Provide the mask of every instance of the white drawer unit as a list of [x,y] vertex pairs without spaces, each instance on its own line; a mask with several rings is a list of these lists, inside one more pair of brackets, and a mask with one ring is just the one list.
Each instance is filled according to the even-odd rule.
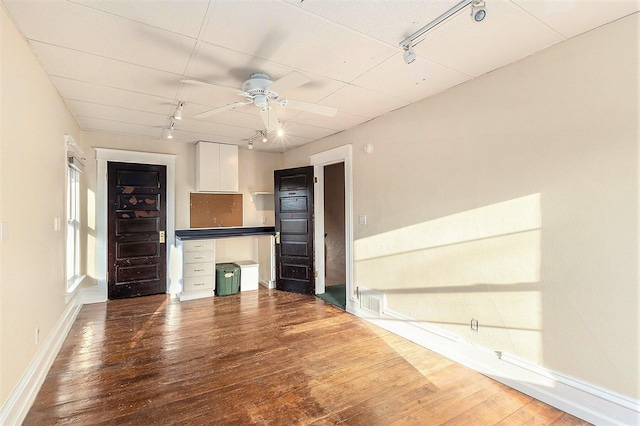
[[208,290],[213,291],[215,283],[214,276],[204,276],[200,277],[185,277],[183,280],[183,292],[191,292],[201,290]]
[[209,262],[215,263],[214,250],[208,251],[200,251],[190,252],[188,251],[184,253],[183,260],[185,264]]
[[214,251],[214,240],[192,240],[183,242],[185,252],[206,251]]
[[182,270],[181,278],[182,290],[178,296],[181,301],[214,296],[215,284],[215,240],[188,240],[186,241],[178,240],[177,244]]
[[214,276],[214,264],[210,262],[208,263],[194,263],[184,264],[183,269],[183,277],[193,277]]

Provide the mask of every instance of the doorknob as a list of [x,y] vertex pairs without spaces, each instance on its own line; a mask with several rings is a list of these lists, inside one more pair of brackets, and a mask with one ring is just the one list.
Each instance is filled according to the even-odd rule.
[[275,244],[280,244],[280,232],[276,232],[275,235]]

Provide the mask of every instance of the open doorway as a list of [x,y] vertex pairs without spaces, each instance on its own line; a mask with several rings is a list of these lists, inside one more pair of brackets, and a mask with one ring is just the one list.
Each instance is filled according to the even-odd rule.
[[346,243],[345,220],[345,171],[344,162],[323,166],[324,218],[324,276],[325,292],[319,295],[322,299],[346,310]]
[[[352,146],[349,144],[310,156],[310,162],[314,167],[314,173],[316,180],[314,202],[314,250],[316,278],[316,294],[322,298],[325,293],[325,277],[329,277],[331,284],[339,284],[338,280],[343,277],[342,282],[345,286],[346,300],[346,310],[353,313],[357,299],[353,283],[353,231]],[[329,237],[337,237],[341,232],[334,231],[325,231],[325,222],[330,226],[336,222],[325,218],[325,212],[335,215],[333,208],[325,209],[325,189],[332,194],[326,197],[327,201],[337,199],[343,202],[339,209],[343,211],[342,228],[343,232],[342,243],[336,243],[333,238],[329,241],[330,251],[334,245],[342,244],[343,249],[336,250],[325,257],[325,233]],[[325,185],[325,168],[337,164],[337,169],[328,168],[328,173],[332,173],[340,181]],[[338,261],[328,267],[333,270],[326,273],[325,261],[329,262]],[[335,285],[326,286],[330,291],[336,290]],[[340,192],[336,197],[335,188],[339,188]]]

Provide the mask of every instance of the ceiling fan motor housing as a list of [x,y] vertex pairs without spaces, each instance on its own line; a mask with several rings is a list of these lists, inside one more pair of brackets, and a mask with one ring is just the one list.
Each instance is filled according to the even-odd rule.
[[269,100],[274,100],[279,96],[275,92],[267,90],[267,87],[273,83],[267,74],[261,73],[253,73],[250,79],[245,81],[242,86],[243,92],[248,93],[256,106],[263,107],[267,107]]

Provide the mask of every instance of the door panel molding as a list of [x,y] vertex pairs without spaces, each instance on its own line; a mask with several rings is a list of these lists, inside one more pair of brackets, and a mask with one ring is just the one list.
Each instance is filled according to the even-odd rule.
[[107,301],[108,291],[107,281],[108,261],[108,232],[107,219],[108,198],[107,175],[107,165],[109,161],[129,163],[136,163],[166,166],[166,197],[167,217],[166,226],[167,262],[167,288],[170,293],[175,293],[179,290],[177,280],[172,280],[170,271],[171,257],[175,252],[175,170],[176,154],[154,153],[122,150],[95,147],[96,154],[96,177],[97,181],[96,190],[96,262],[95,268],[96,272],[95,278],[98,284],[97,292],[100,296],[92,300],[93,303]]
[[314,257],[313,253],[314,245],[313,219],[314,205],[314,168],[309,166],[274,171],[275,228],[279,238],[276,242],[276,288],[280,290],[306,294],[314,294],[315,290],[314,267]]

